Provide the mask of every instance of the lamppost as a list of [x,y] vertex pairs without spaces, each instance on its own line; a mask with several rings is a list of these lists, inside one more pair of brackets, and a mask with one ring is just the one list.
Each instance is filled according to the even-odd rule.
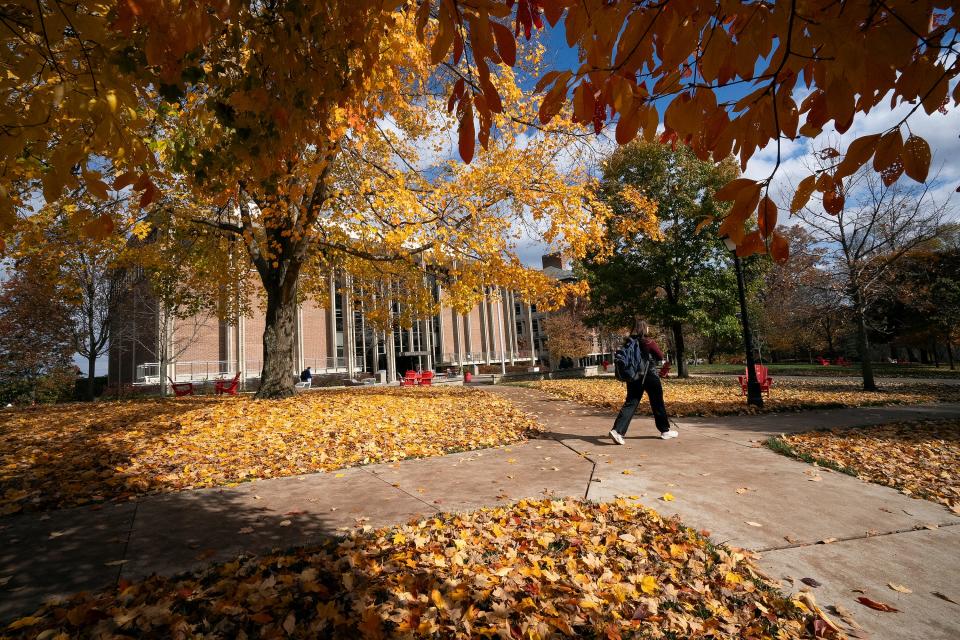
[[722,239],[727,249],[731,251],[733,257],[738,287],[740,309],[746,356],[747,380],[747,404],[763,408],[763,399],[760,385],[756,375],[752,341],[746,304],[744,280],[740,261],[736,251],[736,243],[730,238],[725,235]]

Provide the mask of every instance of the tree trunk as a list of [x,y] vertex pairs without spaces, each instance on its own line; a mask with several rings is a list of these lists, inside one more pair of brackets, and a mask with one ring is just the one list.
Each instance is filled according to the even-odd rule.
[[684,342],[681,323],[673,323],[671,327],[673,335],[675,348],[677,369],[677,377],[682,378],[688,378],[689,376],[685,356]]
[[94,382],[97,353],[96,344],[96,337],[94,331],[94,315],[91,302],[87,315],[89,332],[88,337],[88,377],[85,394],[85,400],[90,401],[94,401]]
[[874,378],[872,364],[870,360],[869,348],[866,325],[864,315],[858,303],[856,312],[857,336],[857,348],[858,354],[861,360],[861,370],[863,382],[863,389],[866,391],[876,391],[877,389]]
[[[94,401],[94,382],[95,376],[96,356],[93,350],[90,355],[87,359],[88,361],[88,376],[85,394],[85,399],[88,401]],[[91,340],[91,348],[93,345],[93,340]]]
[[940,365],[938,349],[937,345],[935,341],[931,341],[931,353],[934,365],[938,369]]
[[955,370],[955,364],[953,350],[952,345],[948,337],[945,341],[946,345],[946,349],[948,358],[949,368],[951,370]]
[[158,357],[159,363],[159,372],[161,397],[168,397],[170,390],[168,379],[169,374],[167,340],[169,328],[168,325],[168,315],[161,309],[161,325],[159,333],[158,345],[159,349]]
[[260,386],[255,397],[259,399],[291,397],[295,393],[294,368],[294,333],[296,312],[295,279],[294,282],[264,283],[267,295],[267,301],[263,339],[263,360]]

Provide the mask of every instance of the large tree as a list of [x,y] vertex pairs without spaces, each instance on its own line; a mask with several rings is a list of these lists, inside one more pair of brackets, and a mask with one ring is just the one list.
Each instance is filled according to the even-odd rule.
[[[699,160],[689,149],[651,142],[635,142],[618,149],[604,162],[600,194],[613,213],[608,221],[606,245],[599,259],[584,260],[583,268],[591,288],[592,321],[630,327],[632,317],[644,317],[668,328],[672,332],[679,377],[687,377],[684,327],[699,320],[705,321],[702,329],[709,331],[717,318],[706,318],[699,312],[708,306],[718,312],[734,313],[734,288],[720,284],[721,272],[729,269],[728,253],[718,235],[718,207],[713,195],[737,170],[729,163],[716,164]],[[642,210],[643,202],[652,202],[657,210],[651,226],[636,223],[644,220]],[[717,297],[725,301],[717,307]]]
[[[260,398],[293,394],[293,347],[296,303],[307,295],[329,303],[328,273],[333,269],[348,276],[355,299],[365,307],[368,319],[385,327],[437,309],[426,276],[440,280],[446,301],[464,312],[491,286],[506,286],[542,303],[554,284],[540,272],[522,266],[514,249],[529,211],[536,211],[532,225],[557,249],[576,256],[598,237],[605,208],[596,201],[581,168],[562,169],[556,157],[573,153],[578,138],[558,123],[549,129],[531,129],[528,116],[533,103],[520,95],[517,76],[511,71],[478,79],[459,75],[457,68],[432,68],[428,50],[417,37],[413,15],[395,14],[380,39],[379,66],[367,76],[368,91],[339,102],[325,93],[311,96],[311,112],[305,115],[286,111],[302,89],[300,76],[332,62],[327,48],[306,49],[294,64],[271,43],[293,39],[304,29],[329,29],[325,11],[277,17],[266,8],[240,25],[242,46],[229,42],[209,57],[217,61],[202,99],[187,95],[168,120],[166,166],[183,176],[212,203],[223,203],[204,212],[191,208],[191,220],[241,241],[266,297]],[[459,119],[473,122],[474,104],[483,97],[472,88],[492,83],[515,98],[489,119],[479,118],[482,136],[496,128],[497,136],[466,165],[448,160],[444,153],[451,129]],[[454,75],[460,93],[452,103],[434,95]],[[538,50],[520,52],[529,68],[517,68],[524,75],[537,66]],[[472,135],[460,138],[461,154],[474,144]],[[347,83],[355,69],[348,64],[339,69]],[[398,301],[405,315],[391,318],[391,306]],[[255,55],[243,55],[250,42],[260,47]]]

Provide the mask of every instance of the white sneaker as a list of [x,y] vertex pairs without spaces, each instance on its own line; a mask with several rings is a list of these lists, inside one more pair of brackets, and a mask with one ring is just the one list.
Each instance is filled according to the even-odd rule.
[[672,439],[678,437],[679,435],[678,431],[674,430],[670,430],[665,432],[661,432],[660,438],[664,440]]
[[616,431],[612,429],[609,433],[610,437],[619,445],[624,445],[625,443],[623,438],[621,434]]

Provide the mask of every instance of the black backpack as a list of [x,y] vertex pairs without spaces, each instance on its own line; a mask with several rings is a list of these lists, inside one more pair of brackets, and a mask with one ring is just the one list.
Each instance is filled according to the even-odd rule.
[[645,378],[652,365],[652,361],[649,352],[641,347],[639,341],[632,337],[614,353],[615,378],[623,383]]

